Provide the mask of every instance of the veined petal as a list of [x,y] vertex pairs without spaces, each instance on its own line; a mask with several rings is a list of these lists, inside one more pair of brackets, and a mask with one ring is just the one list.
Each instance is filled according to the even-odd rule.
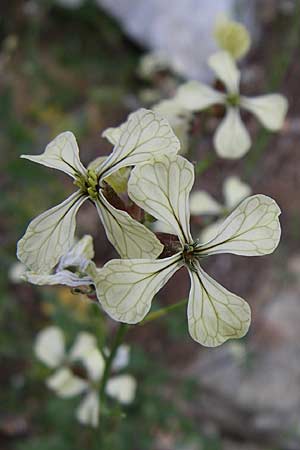
[[109,262],[101,269],[94,269],[94,266],[90,266],[90,274],[94,281],[96,288],[98,298],[104,310],[114,319],[121,322],[132,324],[140,322],[150,310],[152,300],[154,295],[166,284],[169,279],[183,264],[181,252],[171,257],[159,260],[143,259],[121,260],[113,260]]
[[220,219],[204,227],[201,231],[199,240],[204,243],[209,241],[215,237],[217,235],[221,225],[223,225],[224,221],[224,219]]
[[224,94],[213,89],[206,85],[196,81],[190,81],[185,83],[179,87],[175,97],[177,102],[181,105],[188,110],[193,111],[199,111],[207,108],[215,104],[223,104],[225,101],[225,96]]
[[157,113],[145,109],[141,109],[131,114],[128,119],[120,128],[120,137],[112,153],[105,161],[102,166],[98,168],[98,175],[103,179],[120,168],[130,166],[147,161],[155,155],[164,153],[173,154],[177,153],[180,149],[180,145],[179,141],[172,130],[168,122]]
[[52,368],[58,367],[63,361],[65,356],[65,344],[63,332],[62,333],[61,329],[55,326],[49,326],[38,333],[35,341],[34,348],[35,355],[40,359],[43,363]]
[[25,272],[22,279],[36,285],[65,285],[71,287],[77,287],[87,285],[92,285],[92,279],[88,276],[83,276],[81,277],[75,273],[68,270],[62,270],[52,274],[43,273],[39,274],[31,271]]
[[78,267],[81,271],[85,268],[87,261],[92,260],[94,256],[93,238],[89,235],[84,235],[69,251],[66,255],[62,256],[58,266],[57,271],[60,271],[68,267]]
[[84,425],[89,425],[93,427],[97,427],[99,423],[99,405],[100,407],[99,398],[99,394],[95,391],[91,391],[83,398],[78,407],[76,411],[76,417],[79,422]]
[[214,347],[219,345],[230,339],[243,337],[247,333],[251,319],[251,313],[249,305],[241,298],[227,290],[204,272],[198,262],[197,267],[197,271],[189,271],[191,282],[191,286],[187,310],[189,333],[194,340],[205,346]]
[[67,131],[60,134],[52,141],[47,146],[43,154],[39,155],[21,155],[21,157],[48,167],[54,168],[63,171],[75,179],[75,175],[80,174],[85,175],[86,171],[79,158],[79,151],[75,136],[72,132]]
[[251,98],[245,97],[241,97],[240,101],[241,107],[243,107],[254,114],[263,125],[269,130],[276,131],[282,128],[286,115],[288,107],[288,103],[286,98],[279,94],[270,94]]
[[272,253],[278,245],[281,233],[280,223],[278,218],[281,212],[276,202],[272,199],[264,195],[258,194],[245,199],[229,216],[220,227],[215,238],[204,244],[196,246],[199,253],[209,255],[223,253],[231,253],[239,255],[252,256],[258,256]]
[[237,67],[235,61],[229,53],[225,51],[220,51],[210,56],[208,60],[208,64],[217,76],[219,80],[223,82],[229,93],[239,93],[240,72]]
[[81,361],[87,370],[90,380],[97,381],[101,379],[105,368],[105,363],[102,355],[98,348],[96,338],[91,334],[87,332],[80,332],[70,352],[70,360],[77,360]]
[[107,237],[122,258],[156,258],[163,251],[163,246],[153,233],[140,223],[136,221],[126,212],[117,209],[110,204],[101,192],[99,192],[99,197],[95,204],[96,204],[97,210],[105,229]]
[[251,194],[251,187],[247,184],[241,181],[239,177],[235,176],[229,176],[225,181],[223,187],[223,193],[225,200],[226,206],[230,211],[237,206],[240,202]]
[[102,133],[102,137],[106,138],[113,146],[117,145],[121,136],[122,126],[123,125],[116,127],[112,127],[108,128]]
[[190,200],[190,210],[191,214],[196,215],[218,215],[222,211],[222,207],[210,194],[205,191],[195,191],[191,193]]
[[66,398],[72,397],[80,394],[86,390],[89,384],[84,380],[74,375],[73,374],[70,369],[66,368],[62,368],[57,370],[54,374],[47,378],[46,383],[48,388],[52,389],[59,397]]
[[136,390],[137,384],[135,379],[130,375],[125,374],[123,375],[116,376],[108,380],[106,388],[106,393],[113,398],[114,398],[123,404],[129,404],[133,402],[135,397]]
[[189,204],[189,194],[194,182],[194,169],[192,164],[182,157],[174,155],[163,155],[161,158],[138,166],[133,169],[128,185],[128,193],[131,199],[142,208],[159,220],[170,226],[178,236],[182,243],[192,242],[189,223],[190,219]]
[[245,155],[251,146],[251,142],[249,134],[241,119],[239,109],[230,107],[227,110],[225,117],[222,121],[217,130],[214,137],[214,145],[219,156],[224,158],[233,159],[240,158]]
[[46,211],[31,221],[24,235],[18,242],[17,255],[20,261],[36,273],[49,273],[59,260],[61,256],[68,252],[74,241],[74,236],[76,225],[76,215],[79,208],[87,198],[77,191],[60,204]]

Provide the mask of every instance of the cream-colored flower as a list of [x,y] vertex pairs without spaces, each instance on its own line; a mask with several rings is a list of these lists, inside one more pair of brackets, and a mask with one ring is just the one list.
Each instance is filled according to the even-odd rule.
[[[63,332],[58,327],[50,326],[38,333],[34,348],[36,356],[46,365],[56,371],[46,380],[47,386],[57,394],[60,398],[70,398],[79,395],[83,395],[76,412],[76,416],[80,423],[97,427],[99,422],[100,407],[99,396],[99,391],[105,366],[105,361],[97,345],[96,339],[92,334],[85,332],[79,333],[74,343],[69,352],[66,352]],[[121,375],[113,375],[108,381],[106,388],[106,394],[123,404],[131,403],[134,400],[136,388],[136,381],[132,376],[123,374]],[[113,362],[113,370],[118,371],[126,367],[129,360],[129,350],[127,346],[120,346]],[[77,371],[72,369],[76,366],[76,363],[80,363],[83,367],[86,373],[84,377],[77,375]]]
[[250,186],[242,182],[237,176],[231,176],[226,179],[223,186],[224,205],[219,203],[209,194],[205,191],[195,191],[191,193],[190,200],[190,212],[194,215],[210,215],[218,218],[218,220],[209,225],[202,230],[200,237],[202,242],[206,242],[213,238],[217,233],[219,228],[223,222],[223,218],[231,212],[243,200],[251,194],[251,190]]
[[159,72],[166,70],[170,70],[170,62],[165,53],[160,51],[151,52],[146,54],[141,57],[138,68],[138,75],[147,80],[150,79]]
[[215,73],[217,77],[224,85],[226,89],[226,94],[196,81],[191,81],[186,83],[179,87],[176,97],[177,100],[182,106],[191,111],[199,111],[207,108],[215,104],[223,104],[226,108],[226,113],[214,136],[214,145],[217,153],[220,157],[234,159],[244,156],[251,147],[251,139],[246,127],[241,120],[240,109],[244,109],[254,114],[264,127],[272,131],[278,131],[282,126],[286,115],[288,104],[286,98],[279,94],[271,94],[250,98],[240,95],[239,89],[240,79],[240,73],[233,58],[225,50],[212,55],[209,59],[208,64]]
[[223,223],[214,239],[203,244],[191,236],[189,221],[190,217],[189,196],[194,180],[194,166],[183,157],[166,155],[158,159],[133,168],[128,187],[129,197],[147,212],[168,225],[179,238],[178,251],[173,256],[162,259],[134,259],[112,260],[101,269],[97,269],[93,263],[86,269],[94,280],[99,301],[106,312],[115,320],[132,324],[142,321],[150,309],[153,296],[163,287],[176,271],[185,265],[191,280],[191,286],[187,310],[189,331],[192,338],[204,346],[217,346],[231,338],[238,338],[246,335],[250,322],[250,307],[244,300],[224,288],[203,271],[201,265],[202,257],[223,253],[230,253],[239,255],[258,256],[272,253],[277,246],[280,238],[279,208],[275,201],[265,195],[255,195],[247,198],[231,213]]
[[243,57],[248,51],[250,47],[251,43],[251,39],[248,31],[246,27],[242,24],[233,20],[229,20],[226,16],[222,16],[217,19],[216,25],[214,31],[214,36],[218,45],[221,49],[226,51],[235,59],[239,59]]
[[63,171],[73,178],[78,190],[63,202],[38,216],[29,225],[25,234],[18,243],[17,257],[35,273],[49,273],[63,255],[67,253],[74,242],[74,236],[76,224],[76,215],[80,206],[88,199],[95,205],[109,240],[122,257],[157,257],[161,252],[163,247],[153,233],[144,226],[133,219],[127,212],[119,210],[110,204],[104,194],[106,178],[123,167],[134,166],[150,159],[154,154],[175,153],[179,150],[180,144],[167,121],[151,110],[141,109],[129,116],[128,120],[121,126],[116,129],[109,129],[102,134],[114,144],[113,152],[98,166],[86,169],[82,164],[79,158],[79,151],[75,137],[71,132],[62,133],[49,144],[43,154],[37,156],[29,155],[22,155],[22,157],[49,167]]

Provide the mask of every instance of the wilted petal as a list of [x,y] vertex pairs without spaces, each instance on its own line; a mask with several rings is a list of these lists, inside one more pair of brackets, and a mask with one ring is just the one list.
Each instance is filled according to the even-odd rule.
[[84,270],[87,262],[88,261],[93,259],[94,255],[93,238],[89,235],[85,235],[68,251],[66,255],[63,255],[59,263],[57,270],[58,271],[62,270],[69,267],[75,267],[80,270]]
[[93,427],[97,427],[99,423],[99,395],[96,391],[91,391],[86,395],[80,403],[76,411],[76,418],[80,423],[85,425],[89,425]]
[[175,98],[178,103],[188,110],[193,111],[199,111],[207,108],[215,104],[221,104],[225,102],[225,96],[224,94],[213,89],[206,85],[196,81],[189,81],[179,87]]
[[226,206],[230,211],[240,203],[240,202],[251,194],[251,187],[247,184],[241,181],[239,177],[233,176],[229,176],[225,181],[223,187],[223,192]]
[[215,201],[213,197],[205,191],[193,191],[190,197],[190,210],[191,214],[196,215],[218,215],[222,211],[222,207],[219,203]]
[[219,228],[217,236],[212,240],[204,244],[197,246],[199,253],[209,255],[223,253],[231,253],[239,255],[252,256],[258,256],[272,253],[278,245],[281,233],[280,223],[278,218],[281,212],[276,202],[269,197],[259,194],[250,197],[244,200],[228,217]]
[[214,137],[214,145],[219,156],[224,158],[233,159],[240,158],[246,154],[251,145],[251,140],[247,129],[241,119],[239,109],[228,107],[225,117],[222,121],[217,130]]
[[60,328],[53,326],[49,326],[38,333],[35,341],[34,348],[35,355],[40,359],[43,363],[52,368],[56,367],[60,365],[64,359],[65,355],[65,345],[64,336]]
[[245,97],[241,97],[241,107],[243,107],[254,114],[263,125],[268,129],[275,131],[279,130],[283,125],[286,115],[288,107],[287,99],[283,96],[278,94],[270,94],[251,98]]
[[180,148],[180,144],[178,140],[167,121],[158,114],[152,111],[144,109],[141,109],[131,114],[128,119],[120,128],[120,137],[117,144],[114,148],[113,152],[107,158],[101,167],[98,168],[98,175],[103,179],[120,168],[131,166],[147,161],[155,155],[167,153],[174,154],[178,152]]
[[193,165],[184,158],[179,156],[170,156],[164,155],[159,159],[137,166],[132,172],[128,185],[128,193],[131,199],[142,208],[159,220],[164,222],[171,227],[178,236],[182,243],[188,242],[192,242],[189,222],[190,218],[189,203],[189,194],[194,181],[194,170]]
[[214,347],[219,345],[230,339],[243,337],[247,333],[251,319],[251,313],[249,305],[241,298],[227,290],[203,271],[199,264],[197,264],[197,271],[193,271],[189,270],[191,285],[187,311],[188,319],[189,333],[194,340],[205,346]]
[[75,136],[70,131],[59,134],[53,141],[51,141],[47,146],[43,154],[39,155],[21,155],[21,157],[48,167],[54,168],[63,171],[75,179],[75,176],[80,174],[85,175],[86,171],[79,158],[79,151]]
[[90,379],[95,381],[100,380],[103,374],[104,369],[105,365],[104,359],[101,353],[98,349],[97,342],[95,337],[89,333],[85,332],[80,332],[70,352],[70,360],[78,360],[83,363],[83,364],[87,370]]
[[46,381],[47,386],[55,392],[59,397],[66,398],[72,397],[80,394],[86,390],[89,384],[84,380],[74,375],[73,374],[70,369],[66,368],[62,368],[58,370],[52,375]]
[[208,64],[211,68],[216,74],[218,79],[223,82],[227,89],[229,93],[239,93],[240,72],[237,67],[235,61],[229,53],[225,51],[221,51],[209,57]]
[[99,198],[96,202],[97,210],[106,232],[107,237],[122,258],[156,258],[163,251],[163,246],[154,234],[143,225],[135,220],[126,212],[117,209],[111,205],[101,192],[99,192]]
[[123,404],[129,404],[133,402],[135,397],[136,389],[137,384],[135,379],[132,376],[124,374],[125,375],[119,375],[109,379],[106,388],[106,393],[110,396],[114,398]]
[[118,321],[132,324],[140,322],[146,315],[150,309],[153,296],[166,284],[169,279],[182,265],[182,256],[180,253],[168,258],[157,260],[134,259],[130,260],[113,260],[109,262],[101,269],[95,269],[91,264],[89,275],[93,278],[97,292],[97,296],[104,310],[114,319]]
[[31,283],[37,285],[63,285],[71,287],[77,287],[92,284],[92,279],[88,276],[80,276],[68,270],[62,270],[52,274],[38,274],[30,271],[26,272],[23,276],[23,280]]
[[76,215],[79,208],[86,199],[79,191],[73,194],[60,204],[46,211],[31,221],[24,235],[18,243],[17,255],[20,261],[36,273],[49,273],[63,255],[68,252],[74,241],[74,236],[76,225]]

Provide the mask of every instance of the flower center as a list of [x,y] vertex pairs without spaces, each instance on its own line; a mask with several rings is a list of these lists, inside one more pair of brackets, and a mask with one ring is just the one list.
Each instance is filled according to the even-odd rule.
[[233,93],[229,94],[228,94],[226,98],[226,102],[228,106],[236,107],[240,105],[240,98],[239,94]]
[[185,263],[192,271],[194,266],[193,263],[195,259],[195,250],[196,242],[192,243],[194,244],[184,244],[183,251],[183,258]]
[[83,194],[88,196],[93,199],[96,199],[98,195],[98,190],[99,186],[98,181],[98,177],[95,171],[91,169],[87,170],[87,176],[77,175],[74,181],[74,184],[80,189]]

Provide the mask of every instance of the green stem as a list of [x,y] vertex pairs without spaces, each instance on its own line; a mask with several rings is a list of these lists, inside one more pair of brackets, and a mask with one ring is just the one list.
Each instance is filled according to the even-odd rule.
[[179,308],[187,303],[187,299],[184,299],[174,304],[164,308],[162,308],[149,314],[139,325],[143,325],[147,323],[157,319],[169,313],[169,312]]
[[117,351],[119,347],[122,343],[125,335],[128,330],[128,325],[123,323],[121,323],[116,333],[112,346],[110,353],[107,359],[106,358],[105,368],[101,384],[100,391],[100,402],[103,403],[105,398],[105,391],[107,383],[109,379],[113,361],[115,357]]

